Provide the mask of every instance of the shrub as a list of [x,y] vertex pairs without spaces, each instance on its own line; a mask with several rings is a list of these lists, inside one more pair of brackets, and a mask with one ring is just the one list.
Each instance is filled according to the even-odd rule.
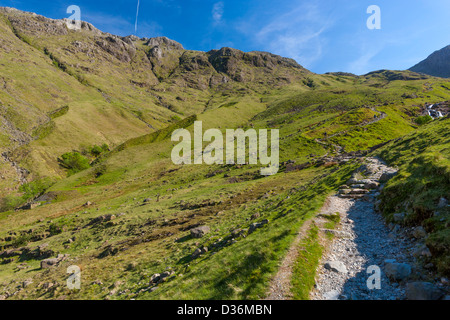
[[87,169],[90,168],[90,164],[89,159],[78,152],[70,152],[62,155],[58,160],[58,161],[63,168],[68,169],[68,174],[69,176],[79,172]]
[[20,247],[28,245],[28,244],[31,240],[31,236],[27,234],[22,234],[16,238],[12,241],[12,246],[17,248]]
[[51,235],[52,236],[60,234],[62,231],[60,227],[53,223],[49,225],[49,231]]
[[305,85],[311,88],[315,88],[316,86],[316,85],[313,79],[309,78],[303,80],[304,85]]
[[81,154],[86,156],[90,156],[96,158],[103,154],[104,153],[110,151],[109,146],[105,143],[100,146],[96,145],[90,146],[82,146],[81,149]]
[[427,115],[424,116],[420,116],[417,118],[416,118],[415,122],[420,125],[424,125],[424,124],[428,123],[434,119],[431,116]]

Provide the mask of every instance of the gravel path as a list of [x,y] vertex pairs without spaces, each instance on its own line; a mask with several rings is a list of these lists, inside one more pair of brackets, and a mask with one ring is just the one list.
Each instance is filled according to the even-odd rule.
[[[411,255],[414,245],[407,239],[390,230],[386,224],[383,217],[375,210],[374,205],[379,187],[378,184],[384,173],[391,174],[395,171],[377,159],[369,158],[361,169],[365,174],[365,179],[358,180],[358,176],[354,176],[352,186],[344,186],[338,196],[330,197],[328,206],[323,214],[340,212],[341,222],[339,230],[335,232],[335,238],[322,259],[316,280],[316,287],[311,293],[311,300],[396,300],[405,299],[405,286],[400,282],[389,280],[384,271],[386,264],[390,262],[413,264],[414,260]],[[369,289],[367,282],[373,271],[368,273],[369,266],[377,266],[381,272],[381,289],[374,288]],[[364,189],[360,183],[375,183],[376,187],[369,192],[363,190],[368,189],[367,184]],[[371,278],[369,283],[374,283]]]

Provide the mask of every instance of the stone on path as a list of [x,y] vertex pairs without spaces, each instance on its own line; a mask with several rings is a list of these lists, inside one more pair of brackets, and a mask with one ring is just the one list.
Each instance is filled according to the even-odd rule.
[[344,273],[344,274],[348,272],[346,267],[344,263],[340,261],[327,261],[326,263],[325,261],[324,267],[329,270],[339,273]]

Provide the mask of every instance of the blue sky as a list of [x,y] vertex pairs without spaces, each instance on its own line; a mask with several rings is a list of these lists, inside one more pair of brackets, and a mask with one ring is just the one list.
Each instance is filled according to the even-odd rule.
[[[434,51],[450,45],[450,0],[281,0],[275,1],[259,0],[140,0],[137,35],[143,37],[166,36],[181,43],[186,49],[207,51],[227,46],[246,51],[267,51],[294,59],[307,68],[316,73],[343,71],[361,74],[380,69],[407,69],[425,58]],[[0,0],[0,6],[7,6],[38,13],[54,19],[69,17],[66,10],[69,5],[78,5],[81,9],[81,19],[90,22],[103,31],[123,36],[135,33],[136,12],[138,0],[119,0],[115,1],[97,0],[54,0],[50,1],[36,0]],[[366,9],[371,5],[378,5],[381,10],[381,30],[369,30],[365,24],[369,16]]]

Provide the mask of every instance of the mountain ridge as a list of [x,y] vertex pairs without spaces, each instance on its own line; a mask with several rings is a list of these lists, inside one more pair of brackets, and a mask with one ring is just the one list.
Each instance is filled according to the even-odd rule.
[[420,73],[427,74],[433,76],[446,78],[450,78],[450,45],[434,52],[425,59],[409,69],[409,70]]

